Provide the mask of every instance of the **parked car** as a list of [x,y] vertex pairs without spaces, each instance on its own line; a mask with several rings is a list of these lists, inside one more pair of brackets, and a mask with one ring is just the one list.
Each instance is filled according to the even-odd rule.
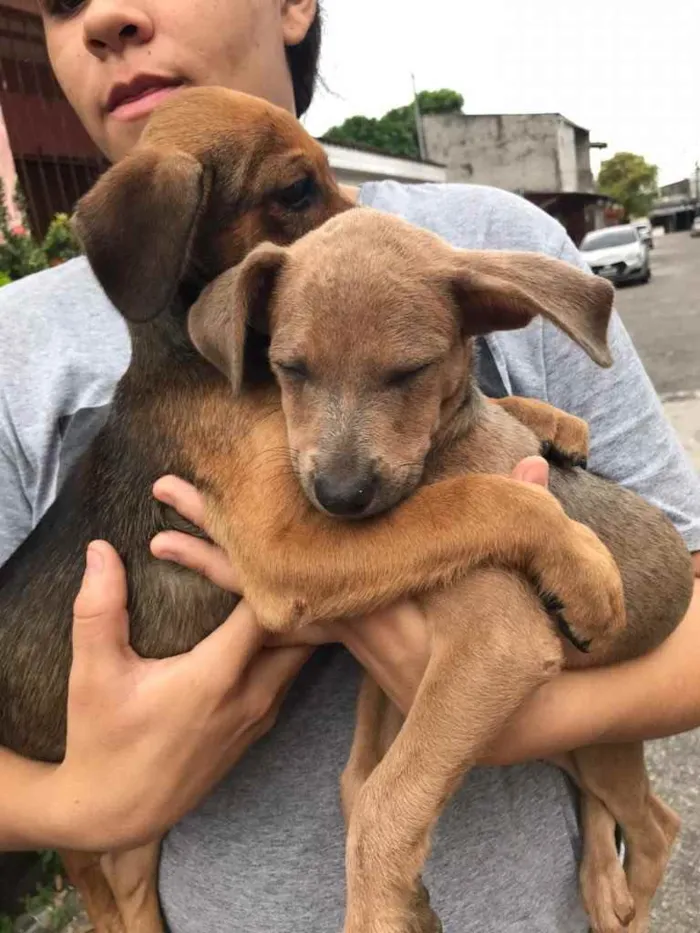
[[696,237],[700,237],[700,214],[694,218],[691,228],[690,232],[690,236],[694,238]]
[[650,255],[648,247],[642,240],[635,226],[628,224],[608,227],[588,233],[580,246],[580,250],[594,273],[607,278],[617,284],[635,281],[645,283],[651,279]]
[[650,249],[654,249],[653,230],[652,224],[649,219],[643,218],[632,222],[632,224],[638,231],[642,240]]

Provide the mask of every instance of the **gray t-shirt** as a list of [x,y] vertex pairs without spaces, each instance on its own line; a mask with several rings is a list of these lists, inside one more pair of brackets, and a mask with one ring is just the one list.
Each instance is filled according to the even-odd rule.
[[[164,909],[173,933],[252,931],[259,933],[325,933],[342,928],[344,896],[344,838],[337,783],[350,747],[359,672],[353,660],[339,648],[319,650],[295,683],[273,732],[259,743],[203,803],[167,836],[159,882]],[[128,331],[100,290],[83,259],[1,289],[0,297],[0,564],[25,539],[52,501],[66,473],[102,423],[113,392],[129,361]],[[474,770],[439,824],[426,881],[448,933],[584,933],[587,927],[577,894],[578,831],[572,792],[561,772],[547,764]],[[666,511],[692,550],[700,550],[700,485],[671,427],[618,317],[611,326],[614,368],[603,372],[557,330],[538,319],[523,331],[492,336],[479,345],[479,374],[484,389],[492,395],[516,394],[542,398],[589,421],[592,433],[591,464],[595,470],[638,491]],[[523,200],[501,191],[477,186],[408,186],[387,182],[363,186],[361,201],[437,232],[458,247],[536,250],[584,265],[559,224]]]

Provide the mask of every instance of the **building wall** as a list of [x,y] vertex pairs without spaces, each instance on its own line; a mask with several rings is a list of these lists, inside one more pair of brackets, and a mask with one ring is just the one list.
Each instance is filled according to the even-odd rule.
[[559,170],[559,186],[557,190],[564,192],[578,191],[578,168],[575,135],[575,127],[560,118],[557,123],[557,135]]
[[590,134],[586,131],[576,127],[574,130],[574,142],[576,154],[577,172],[577,190],[583,192],[593,193],[596,189],[595,180],[591,169],[590,144]]
[[555,118],[550,115],[478,115],[448,114],[444,115],[427,115],[423,118],[428,158],[447,165],[449,180],[488,184],[512,190],[559,190],[558,136]]
[[528,190],[558,192],[593,191],[593,181],[590,169],[589,134],[574,126],[557,114],[521,115],[481,115],[448,114],[423,116],[428,158],[447,165],[449,180],[492,185],[510,190]]

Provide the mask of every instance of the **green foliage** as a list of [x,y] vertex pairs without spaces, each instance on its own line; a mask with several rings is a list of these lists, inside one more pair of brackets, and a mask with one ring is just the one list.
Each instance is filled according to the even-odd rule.
[[71,227],[69,215],[64,213],[60,213],[55,216],[50,225],[43,243],[43,250],[49,263],[63,262],[80,255],[80,247]]
[[18,225],[10,225],[4,189],[0,181],[0,234],[3,241],[0,245],[0,272],[13,280],[17,279],[47,267],[48,263],[40,248],[33,239],[26,223],[26,209],[23,198],[18,188],[15,195],[16,202],[22,214],[22,222]]
[[[371,147],[392,155],[403,156],[416,159],[420,158],[420,152],[415,123],[415,112],[413,103],[393,109],[380,118],[370,118],[363,116],[352,116],[340,125],[330,128],[323,138],[329,142],[341,145],[357,145]],[[418,94],[419,107],[422,114],[461,112],[465,99],[457,92],[446,88],[435,91],[423,91]]]
[[14,196],[15,203],[19,209],[22,219],[19,224],[10,225],[7,205],[4,189],[0,180],[0,286],[68,260],[80,254],[80,248],[70,226],[70,219],[67,214],[57,214],[50,225],[43,243],[37,243],[31,233],[24,196],[18,183]]
[[18,914],[21,918],[20,925],[27,916],[36,918],[41,915],[43,924],[47,930],[62,930],[67,924],[74,914],[74,905],[67,896],[71,892],[66,887],[62,862],[57,852],[50,850],[42,850],[36,853],[37,862],[41,869],[40,878],[33,893],[18,900],[15,910],[10,914],[0,913],[0,933],[13,933],[18,923]]
[[600,191],[616,200],[625,210],[625,222],[634,217],[642,217],[648,214],[657,195],[658,167],[647,162],[642,156],[628,152],[619,152],[602,163],[598,179],[598,186]]

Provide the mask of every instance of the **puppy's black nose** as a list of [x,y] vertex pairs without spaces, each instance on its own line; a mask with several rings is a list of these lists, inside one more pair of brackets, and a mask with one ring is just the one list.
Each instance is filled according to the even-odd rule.
[[321,474],[316,479],[314,485],[314,491],[319,504],[329,513],[343,517],[358,516],[369,506],[373,499],[377,488],[377,476],[370,474],[360,477],[351,475],[343,477]]

